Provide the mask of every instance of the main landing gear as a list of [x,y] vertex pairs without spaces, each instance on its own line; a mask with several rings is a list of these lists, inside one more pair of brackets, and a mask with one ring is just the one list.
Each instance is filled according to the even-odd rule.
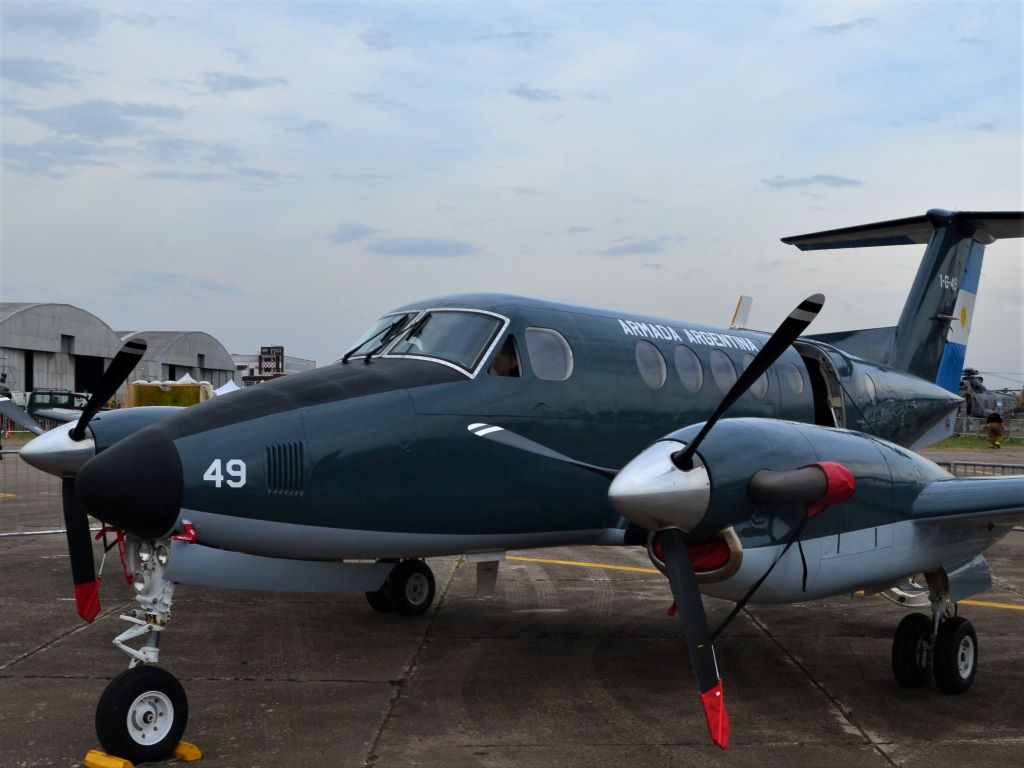
[[[173,675],[164,669],[150,665],[158,662],[160,634],[169,621],[174,584],[165,577],[170,541],[134,541],[130,536],[126,543],[126,554],[139,608],[121,615],[131,626],[113,641],[131,657],[129,668],[111,681],[100,698],[96,712],[96,731],[104,752],[137,763],[165,760],[179,749],[188,718],[188,702],[183,687]],[[142,648],[130,647],[127,642],[140,637],[144,638]]]
[[950,614],[948,608],[948,591],[935,585],[938,580],[928,577],[932,613],[930,617],[922,613],[908,614],[899,624],[893,641],[892,662],[894,675],[900,686],[907,688],[920,688],[926,686],[933,677],[939,690],[948,694],[962,693],[969,689],[976,673],[978,657],[977,636],[971,623],[965,618]]
[[368,602],[374,610],[384,613],[393,611],[404,616],[420,615],[427,611],[433,602],[435,591],[435,579],[429,566],[422,559],[406,559],[396,563],[381,589],[365,593]]

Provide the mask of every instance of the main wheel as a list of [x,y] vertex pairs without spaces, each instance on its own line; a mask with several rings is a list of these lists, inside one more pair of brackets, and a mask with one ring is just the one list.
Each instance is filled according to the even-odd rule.
[[388,613],[394,610],[388,590],[385,584],[381,589],[365,593],[368,604],[376,611],[382,613]]
[[[373,591],[369,591],[365,593],[368,604],[376,611],[382,613],[388,613],[394,610],[388,588],[388,583],[387,579],[380,589]],[[376,563],[397,563],[397,560],[387,559],[378,559]]]
[[407,559],[396,565],[388,579],[386,587],[394,610],[402,616],[419,615],[427,611],[432,603],[435,592],[435,580],[431,570],[422,559]]
[[962,693],[969,689],[973,681],[977,667],[978,649],[976,634],[970,622],[961,616],[946,620],[940,625],[934,647],[934,673],[937,686],[942,693],[953,694]]
[[174,676],[162,668],[150,666],[138,666],[122,673],[110,682],[100,698],[96,712],[96,729],[98,738],[104,750],[109,754],[127,759],[133,763],[154,762],[168,758],[179,742],[187,724],[188,704],[184,689]]
[[931,618],[921,613],[913,613],[904,617],[898,626],[894,637],[892,649],[892,666],[894,675],[899,685],[905,688],[921,688],[928,684],[932,676],[932,668],[928,645],[933,623]]

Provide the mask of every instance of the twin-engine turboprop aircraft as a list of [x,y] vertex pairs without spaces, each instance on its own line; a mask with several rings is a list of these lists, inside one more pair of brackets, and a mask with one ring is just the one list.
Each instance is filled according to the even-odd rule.
[[823,296],[805,299],[772,335],[497,295],[456,296],[414,303],[387,314],[337,364],[276,380],[189,408],[138,408],[97,414],[97,408],[130,372],[145,348],[134,340],[115,359],[79,421],[38,437],[21,452],[27,462],[63,478],[69,549],[79,611],[90,621],[99,611],[87,512],[123,535],[127,573],[134,581],[140,607],[122,617],[132,625],[114,641],[131,656],[130,668],[111,682],[97,706],[97,733],[106,751],[136,761],[161,759],[175,747],[185,728],[187,701],[182,686],[156,664],[176,582],[251,589],[365,592],[372,608],[409,615],[426,612],[434,597],[434,578],[423,557],[468,554],[486,588],[507,549],[582,544],[643,545],[669,578],[713,740],[725,748],[731,731],[701,592],[736,601],[799,601],[862,589],[882,590],[924,573],[932,613],[908,615],[896,631],[892,661],[898,683],[915,688],[934,680],[945,693],[967,690],[976,670],[977,639],[970,623],[950,611],[957,601],[990,587],[983,551],[1024,518],[1024,477],[960,481],[907,449],[941,437],[960,398],[941,385],[962,360],[985,243],[1024,234],[1024,213],[956,213],[934,210],[923,216],[785,239],[805,249],[928,242],[921,265],[897,327],[824,336],[800,336],[822,307]]

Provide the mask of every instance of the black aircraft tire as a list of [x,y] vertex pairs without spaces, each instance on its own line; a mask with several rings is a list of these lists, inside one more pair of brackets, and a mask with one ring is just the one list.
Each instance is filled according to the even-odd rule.
[[433,601],[435,592],[435,581],[432,571],[422,559],[408,559],[399,563],[388,578],[387,587],[394,609],[399,615],[410,616],[423,614],[429,609]]
[[922,664],[921,652],[923,643],[927,642],[928,637],[932,630],[932,619],[923,613],[913,613],[904,617],[898,626],[893,640],[892,653],[892,669],[897,682],[902,687],[910,689],[925,687],[932,678],[932,667],[926,663]]
[[183,687],[173,675],[162,668],[150,666],[138,666],[122,673],[110,682],[101,696],[96,711],[96,730],[99,741],[106,753],[126,759],[135,764],[160,761],[169,758],[183,735],[188,720],[188,703]]
[[958,694],[967,691],[972,683],[977,669],[978,653],[977,637],[972,624],[962,616],[946,620],[941,624],[935,641],[934,658],[934,671],[936,683],[941,692],[949,694]]
[[394,609],[387,587],[385,586],[378,590],[366,592],[365,594],[368,604],[376,611],[380,613],[391,613]]

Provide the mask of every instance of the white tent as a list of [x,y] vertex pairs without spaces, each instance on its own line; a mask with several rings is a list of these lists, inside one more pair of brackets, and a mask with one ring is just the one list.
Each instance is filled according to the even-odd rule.
[[229,393],[241,389],[233,380],[229,380],[224,384],[220,388],[216,389],[214,394],[217,396],[224,395]]
[[182,377],[177,380],[177,383],[182,384],[194,384],[198,383],[190,374],[186,372]]

